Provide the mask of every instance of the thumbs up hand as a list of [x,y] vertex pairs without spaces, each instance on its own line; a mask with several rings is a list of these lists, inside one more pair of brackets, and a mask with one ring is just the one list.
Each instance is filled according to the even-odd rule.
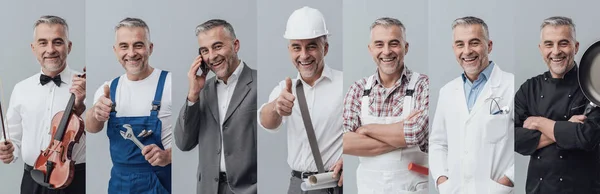
[[279,96],[276,100],[275,108],[277,113],[281,116],[290,116],[292,112],[292,109],[294,105],[295,96],[292,93],[292,82],[290,78],[288,78],[290,77],[286,78],[286,85],[283,89]]
[[94,117],[97,121],[103,122],[108,120],[113,103],[110,98],[110,89],[108,85],[104,85],[104,90],[103,94],[94,105],[93,109],[93,113]]

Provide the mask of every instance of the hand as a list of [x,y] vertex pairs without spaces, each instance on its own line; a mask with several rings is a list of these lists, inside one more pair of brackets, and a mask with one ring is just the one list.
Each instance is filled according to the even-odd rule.
[[533,130],[537,130],[539,125],[539,117],[533,116],[529,116],[524,122],[523,127],[527,129]]
[[0,161],[1,159],[3,163],[7,164],[13,161],[14,157],[13,153],[14,151],[14,147],[12,143],[13,142],[7,141],[2,141],[4,142],[0,142]]
[[197,102],[199,98],[199,93],[203,88],[205,84],[206,80],[206,77],[209,71],[203,71],[201,75],[200,76],[196,75],[203,61],[203,58],[199,54],[195,59],[190,68],[187,75],[188,76],[189,84],[189,88],[188,95],[187,99],[191,102]]
[[85,76],[79,77],[75,74],[72,79],[72,85],[69,91],[75,95],[75,99],[74,108],[80,116],[85,110],[85,107],[84,100],[86,97],[86,80]]
[[153,166],[161,166],[163,167],[171,163],[171,155],[169,151],[167,151],[163,150],[156,145],[154,144],[153,144],[145,146],[142,150],[142,154],[149,163]]
[[93,115],[96,120],[102,122],[107,121],[109,118],[110,113],[113,103],[110,99],[110,89],[108,85],[104,85],[104,95],[102,95],[94,105],[92,109],[93,109]]
[[290,78],[286,78],[286,86],[281,92],[279,96],[275,101],[275,110],[279,116],[290,116],[292,112],[292,109],[294,105],[295,96],[292,93],[292,82]]
[[358,128],[357,128],[355,132],[362,135],[367,135],[368,137],[368,130],[367,126],[369,125],[364,125],[362,126]]
[[583,123],[584,121],[587,117],[584,115],[574,115],[567,121],[577,123]]
[[442,176],[438,178],[437,183],[438,186],[443,183],[447,181],[448,179],[448,177],[444,176]]
[[343,158],[340,158],[330,170],[333,170],[333,177],[334,179],[337,178],[338,174],[340,174],[339,177],[338,185],[340,188],[343,184]]
[[509,177],[503,176],[497,181],[500,185],[501,184],[508,187],[514,187],[513,183],[510,181],[511,180],[507,178]]

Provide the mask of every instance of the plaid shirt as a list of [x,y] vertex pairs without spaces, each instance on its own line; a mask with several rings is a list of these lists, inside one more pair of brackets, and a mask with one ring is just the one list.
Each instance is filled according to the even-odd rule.
[[[377,72],[373,82],[369,99],[370,106],[369,111],[369,115],[380,117],[398,117],[402,115],[404,99],[409,80],[413,73],[405,66],[401,77],[394,85],[391,89],[385,89],[381,83]],[[424,110],[424,111],[410,120],[404,121],[404,133],[407,147],[418,146],[424,152],[428,152],[428,136],[429,120],[428,116],[429,102],[429,81],[426,75],[421,74],[416,84],[413,96],[414,103],[413,111]],[[356,81],[350,88],[344,99],[343,122],[343,128],[344,132],[354,131],[362,125],[360,120],[361,108],[361,100],[368,77]]]

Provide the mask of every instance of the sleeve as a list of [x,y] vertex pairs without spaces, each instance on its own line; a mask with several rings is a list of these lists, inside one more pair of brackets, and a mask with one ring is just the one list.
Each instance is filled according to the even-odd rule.
[[[433,122],[432,129],[431,133],[429,137],[429,155],[430,169],[434,183],[440,176],[448,176],[448,149],[447,132],[445,120],[444,116],[445,114],[445,103],[442,98],[439,98]],[[443,89],[440,92],[440,96],[444,96]]]
[[554,128],[554,132],[556,143],[560,149],[578,149],[590,151],[596,148],[600,142],[600,108],[596,108],[590,112],[590,113],[583,123],[575,123],[567,121],[556,121]]
[[528,91],[527,82],[520,87],[520,89],[515,93],[514,114],[515,146],[515,151],[522,155],[526,155],[525,156],[533,154],[537,149],[541,135],[540,131],[523,128],[524,121],[531,115],[528,111],[528,103],[526,93]]
[[173,113],[172,104],[172,73],[169,72],[166,78],[165,83],[162,99],[162,101],[161,105],[160,114],[164,121],[166,121],[162,123],[161,141],[165,150],[172,147],[173,131],[173,126],[174,128],[172,117]]
[[514,161],[513,164],[510,165],[504,173],[504,174],[511,182],[515,183],[514,174]]
[[21,110],[21,104],[18,98],[20,92],[18,84],[11,95],[10,100],[9,106],[7,110],[6,121],[6,126],[7,126],[6,130],[8,134],[9,140],[13,143],[14,149],[14,153],[13,151],[14,158],[12,162],[13,164],[21,155],[21,146],[23,130]]
[[429,114],[428,115],[429,107],[429,81],[427,76],[419,82],[415,91],[416,96],[415,99],[415,106],[413,112],[422,110],[423,112],[417,115],[416,115],[414,119],[409,119],[404,121],[404,130],[405,140],[407,147],[418,146],[420,147],[420,150],[426,153],[428,152]]
[[178,116],[175,122],[174,136],[175,140],[175,144],[180,150],[185,151],[189,151],[195,148],[198,143],[199,132],[204,124],[201,122],[204,112],[203,110],[206,104],[203,100],[205,95],[204,89],[200,91],[199,100],[195,103],[190,104],[186,96],[185,104],[181,108]]
[[343,133],[350,132],[354,131],[361,126],[360,120],[361,106],[362,102],[361,101],[362,90],[364,90],[364,84],[366,81],[363,82],[363,78],[353,84],[349,89],[344,99],[343,114]]
[[[283,81],[281,81],[272,91],[269,96],[269,99],[267,103],[262,104],[257,113],[257,120],[261,128],[265,129],[268,132],[274,133],[279,131],[281,127],[285,122],[285,117],[282,118],[282,121],[280,125],[274,129],[271,130],[266,128],[262,123],[260,118],[261,116],[261,112],[264,107],[265,106],[269,103],[273,101],[278,98],[278,97],[281,92],[281,91],[285,84],[285,80]],[[292,80],[293,85],[295,85],[295,80]]]

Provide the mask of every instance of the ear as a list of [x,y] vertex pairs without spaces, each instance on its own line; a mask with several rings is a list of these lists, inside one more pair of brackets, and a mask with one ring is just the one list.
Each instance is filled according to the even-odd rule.
[[488,40],[488,54],[492,52],[493,48],[493,41],[492,40]]
[[579,47],[579,43],[577,40],[575,43],[575,53],[573,54],[577,54],[578,52]]
[[409,44],[407,41],[405,44],[404,54],[406,55],[408,53],[409,49]]
[[149,54],[150,56],[153,52],[153,44],[154,43],[150,42],[149,49]]
[[328,50],[329,44],[327,43],[325,43],[324,48],[324,56],[326,56],[328,52]]
[[118,59],[117,51],[115,45],[112,46],[113,50],[113,51],[115,54],[115,56],[116,54]]
[[72,49],[72,41],[69,41],[68,46],[68,53],[69,55]]
[[239,51],[240,45],[239,39],[235,39],[233,43],[235,53],[237,53]]
[[33,43],[30,43],[30,46],[33,53],[35,54],[34,48],[35,50],[35,48]]

